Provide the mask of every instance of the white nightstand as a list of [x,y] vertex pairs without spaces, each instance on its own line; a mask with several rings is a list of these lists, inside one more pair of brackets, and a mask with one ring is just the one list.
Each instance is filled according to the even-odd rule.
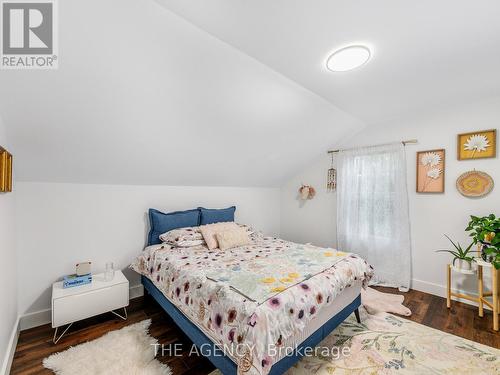
[[[126,308],[129,303],[129,283],[121,271],[115,271],[113,280],[109,281],[104,281],[104,274],[95,274],[91,284],[63,289],[63,285],[62,281],[54,283],[52,287],[52,326],[55,330],[53,342],[57,343],[74,322],[107,312],[111,312],[123,319],[127,319],[127,315]],[[58,328],[66,324],[69,324],[61,335],[57,339],[57,334]],[[124,308],[124,317],[112,310]]]

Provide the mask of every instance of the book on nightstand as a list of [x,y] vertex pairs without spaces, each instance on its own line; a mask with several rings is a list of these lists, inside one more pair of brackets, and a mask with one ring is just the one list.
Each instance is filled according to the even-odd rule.
[[80,275],[75,274],[64,276],[63,279],[63,288],[67,288],[74,287],[82,285],[90,284],[92,281],[92,274],[88,273],[90,274]]

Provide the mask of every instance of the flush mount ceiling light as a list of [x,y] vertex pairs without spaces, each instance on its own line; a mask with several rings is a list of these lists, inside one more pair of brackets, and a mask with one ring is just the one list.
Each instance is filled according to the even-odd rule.
[[343,72],[351,70],[359,67],[363,65],[368,62],[371,56],[371,52],[369,48],[365,46],[361,45],[352,45],[340,49],[336,51],[328,58],[326,63],[327,69],[333,72]]

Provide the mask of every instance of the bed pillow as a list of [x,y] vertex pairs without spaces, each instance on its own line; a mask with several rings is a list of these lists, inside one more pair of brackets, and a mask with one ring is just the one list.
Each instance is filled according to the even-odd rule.
[[202,245],[205,245],[205,242],[201,233],[199,227],[185,227],[187,228],[174,229],[160,235],[159,237],[162,242],[176,247],[190,247]]
[[200,221],[200,225],[204,225],[222,222],[234,222],[234,215],[236,208],[235,206],[231,206],[231,207],[223,209],[207,209],[199,206],[199,209],[201,214]]
[[232,222],[226,222],[220,223],[211,224],[200,226],[200,229],[207,246],[210,250],[217,249],[218,245],[216,234],[219,232],[230,230],[239,229],[239,227],[236,223]]
[[263,233],[257,230],[256,230],[251,226],[244,224],[238,224],[239,227],[245,229],[251,241],[255,241],[262,240],[264,237]]
[[245,224],[243,224],[237,223],[238,227],[239,227],[247,231],[247,233],[249,236],[256,232],[252,226]]
[[148,237],[148,246],[161,243],[159,236],[162,234],[174,229],[188,227],[199,226],[200,218],[200,210],[196,209],[184,211],[180,211],[168,213],[164,213],[155,209],[149,209],[149,213],[150,229]]
[[219,249],[224,250],[236,247],[247,245],[251,243],[251,241],[247,230],[243,228],[239,228],[235,229],[227,230],[219,232],[216,232],[216,237],[218,244]]

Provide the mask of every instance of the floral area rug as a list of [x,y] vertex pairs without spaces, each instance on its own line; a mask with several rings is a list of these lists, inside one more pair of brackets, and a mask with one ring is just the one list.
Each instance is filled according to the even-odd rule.
[[[492,374],[500,374],[500,350],[473,342],[387,313],[370,315],[360,308],[362,315],[362,323],[358,324],[352,315],[321,343],[317,347],[331,349],[325,356],[322,350],[316,350],[316,356],[304,357],[285,374],[292,375],[316,374],[320,375],[341,374],[359,375],[392,374]],[[343,356],[337,356],[338,352],[342,352],[342,348],[349,348],[349,353]],[[339,347],[340,351],[332,351],[333,347]]]
[[305,374],[425,374],[500,374],[500,350],[473,342],[387,313],[380,313],[376,315],[369,315],[365,313],[362,317],[362,323],[359,324],[351,317],[343,323],[318,346],[331,347],[349,347],[349,354],[339,358],[317,355],[313,357],[306,357],[289,370],[288,374],[300,375]]

